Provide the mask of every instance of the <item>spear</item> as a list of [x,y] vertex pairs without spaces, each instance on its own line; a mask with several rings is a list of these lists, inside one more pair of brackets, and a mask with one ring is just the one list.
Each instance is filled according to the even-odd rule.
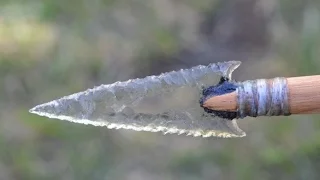
[[78,123],[99,126],[104,126],[110,129],[129,129],[139,131],[162,132],[166,134],[182,134],[206,137],[214,136],[221,137],[242,137],[247,134],[237,126],[237,120],[242,119],[248,116],[254,117],[261,116],[287,116],[293,114],[318,113],[320,109],[320,94],[318,90],[320,86],[319,76],[313,76],[251,80],[242,82],[232,80],[232,73],[240,64],[239,60],[212,64],[205,66],[201,65],[188,69],[184,69],[161,74],[157,76],[151,76],[141,79],[136,79],[100,86],[39,105],[29,111],[42,116]]

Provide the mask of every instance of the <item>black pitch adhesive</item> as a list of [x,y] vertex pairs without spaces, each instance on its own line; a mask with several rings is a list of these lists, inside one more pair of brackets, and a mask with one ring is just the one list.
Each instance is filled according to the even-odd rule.
[[204,96],[200,99],[200,105],[205,111],[206,112],[213,115],[213,116],[217,116],[222,118],[232,120],[236,118],[238,118],[238,112],[219,111],[210,109],[205,107],[203,107],[203,103],[208,99],[214,96],[217,96],[233,92],[238,88],[238,84],[236,82],[228,80],[230,79],[226,77],[221,77],[220,81],[217,85],[211,86],[207,88],[203,89],[202,95]]

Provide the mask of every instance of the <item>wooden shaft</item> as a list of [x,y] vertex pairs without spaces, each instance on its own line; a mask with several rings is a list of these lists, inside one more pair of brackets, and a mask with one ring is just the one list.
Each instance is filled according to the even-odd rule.
[[[315,75],[311,76],[293,77],[287,78],[288,94],[290,114],[303,114],[320,113],[320,75]],[[234,92],[218,96],[215,96],[208,99],[203,103],[203,107],[218,111],[227,111],[234,112],[238,110],[237,94],[235,90]]]
[[297,77],[287,78],[288,85],[289,91],[289,100],[290,110],[292,114],[303,114],[316,113],[320,113],[320,75],[316,75],[314,76],[309,76]]

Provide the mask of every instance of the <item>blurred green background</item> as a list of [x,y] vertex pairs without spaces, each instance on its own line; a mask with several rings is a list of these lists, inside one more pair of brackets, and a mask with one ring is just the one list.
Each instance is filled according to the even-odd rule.
[[0,0],[0,179],[10,180],[19,179],[29,180],[42,179],[84,180],[89,179],[153,180],[249,179],[320,179],[320,118],[316,115],[264,118],[249,118],[239,121],[240,127],[247,132],[247,137],[239,139],[195,138],[157,133],[110,130],[105,128],[80,125],[36,116],[28,113],[29,109],[35,105],[99,85],[178,69],[191,67],[195,65],[228,60],[241,60],[243,63],[234,75],[236,80],[289,76],[320,74],[320,13],[319,9],[320,1],[288,0],[150,0],[27,0]]

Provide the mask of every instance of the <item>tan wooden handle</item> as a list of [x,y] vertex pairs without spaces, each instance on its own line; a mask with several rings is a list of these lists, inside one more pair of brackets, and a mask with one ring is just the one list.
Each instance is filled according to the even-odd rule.
[[320,75],[314,75],[316,76],[311,76],[295,77],[287,78],[287,80],[289,91],[289,98],[290,112],[293,114],[303,114],[316,113],[320,113]]
[[[303,114],[320,113],[320,75],[313,75],[315,76],[310,76],[294,77],[286,78],[287,82],[288,94],[287,92],[288,98],[289,110],[291,114]],[[218,96],[214,96],[208,99],[203,103],[203,107],[213,110],[218,111],[228,111],[233,112],[238,111],[239,106],[238,99],[238,95],[236,90],[234,92]],[[274,80],[267,80],[268,83],[270,83]]]

